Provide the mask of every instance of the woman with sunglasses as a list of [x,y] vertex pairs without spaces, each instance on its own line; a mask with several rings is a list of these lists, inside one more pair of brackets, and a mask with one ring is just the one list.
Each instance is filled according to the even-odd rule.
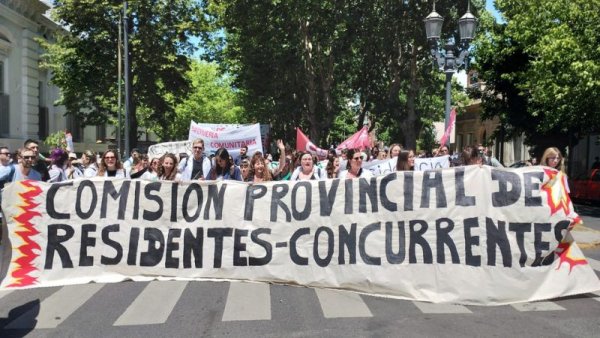
[[547,166],[560,171],[564,174],[565,170],[563,158],[561,153],[559,149],[555,147],[548,147],[544,152],[540,161],[540,165]]
[[97,176],[101,177],[124,178],[128,178],[124,169],[118,157],[118,154],[113,150],[107,150],[102,156]]
[[363,160],[361,152],[359,149],[349,149],[347,153],[347,159],[348,157],[347,166],[347,170],[342,171],[339,176],[340,179],[363,178],[370,178],[374,176],[371,171],[363,169],[362,166]]
[[242,178],[240,169],[234,165],[233,161],[229,155],[228,151],[224,148],[219,148],[215,155],[215,165],[210,171],[207,178],[211,180],[233,180],[242,181]]

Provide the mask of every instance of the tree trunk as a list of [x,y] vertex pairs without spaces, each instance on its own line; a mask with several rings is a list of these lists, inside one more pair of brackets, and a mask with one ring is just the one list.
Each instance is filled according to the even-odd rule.
[[307,106],[305,112],[309,125],[309,136],[314,143],[318,142],[320,131],[318,131],[318,120],[316,115],[317,99],[317,84],[315,71],[313,61],[312,51],[313,49],[308,30],[309,24],[308,20],[301,20],[301,32],[303,41],[304,59],[304,72],[306,76],[307,94]]
[[417,134],[419,129],[417,125],[416,106],[415,102],[418,94],[417,67],[417,49],[416,44],[413,44],[411,51],[410,68],[410,87],[408,88],[407,99],[407,115],[403,125],[401,125],[404,137],[404,144],[407,149],[416,150],[416,146]]

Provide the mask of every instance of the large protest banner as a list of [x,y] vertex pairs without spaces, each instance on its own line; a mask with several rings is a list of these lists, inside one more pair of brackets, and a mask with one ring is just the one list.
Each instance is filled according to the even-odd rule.
[[600,282],[567,231],[578,221],[566,191],[566,178],[550,168],[531,167],[515,170],[470,166],[422,172],[397,172],[370,179],[282,182],[249,185],[235,182],[206,182],[184,183],[92,179],[52,184],[30,181],[12,183],[5,190],[2,205],[8,223],[3,226],[5,244],[0,275],[2,290],[95,282],[115,282],[127,279],[144,280],[151,278],[249,280],[352,290],[364,293],[427,301],[490,305],[539,300],[600,290]]

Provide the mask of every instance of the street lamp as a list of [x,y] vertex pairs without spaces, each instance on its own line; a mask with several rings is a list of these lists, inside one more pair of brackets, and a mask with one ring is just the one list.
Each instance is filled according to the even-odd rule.
[[[424,20],[427,38],[430,44],[430,50],[431,54],[434,59],[434,63],[440,70],[446,74],[445,126],[443,130],[447,130],[450,118],[451,92],[451,80],[454,73],[463,65],[468,69],[469,47],[469,43],[473,40],[477,24],[477,19],[470,11],[470,1],[468,1],[468,6],[467,11],[459,20],[460,42],[457,44],[453,43],[447,43],[444,47],[444,53],[440,52],[439,44],[443,21],[443,17],[435,11],[435,2],[434,0],[433,10]],[[458,53],[458,57],[454,56]]]

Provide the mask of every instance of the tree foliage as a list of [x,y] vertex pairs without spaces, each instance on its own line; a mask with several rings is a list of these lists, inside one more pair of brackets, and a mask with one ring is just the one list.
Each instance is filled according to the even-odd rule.
[[221,74],[219,66],[215,63],[211,63],[193,60],[191,70],[187,72],[186,77],[191,85],[191,90],[189,96],[176,106],[174,120],[170,121],[166,126],[161,126],[161,128],[169,128],[168,134],[173,136],[176,139],[187,139],[190,125],[190,121],[206,123],[224,123],[228,124],[245,122],[242,115],[243,109],[238,103],[239,92],[232,89],[230,76]]
[[[243,103],[253,119],[271,123],[280,136],[292,138],[294,134],[293,127],[299,126],[308,131],[313,142],[324,144],[331,143],[332,138],[349,132],[339,122],[346,121],[354,131],[361,128],[368,114],[372,126],[414,149],[422,126],[443,117],[443,79],[433,72],[422,19],[431,11],[431,3],[420,1],[354,0],[348,1],[324,1],[310,0],[299,2],[276,1],[252,2],[237,0],[214,0],[209,7],[224,30],[227,43],[221,56],[231,73],[236,75],[235,84],[244,91]],[[466,3],[459,5],[449,0],[436,2],[439,13],[447,13],[444,29],[445,34],[456,36],[458,13],[466,12]],[[482,7],[482,1],[475,1],[477,9]]]
[[479,39],[476,51],[477,61],[481,79],[486,82],[487,92],[482,95],[486,117],[498,116],[509,133],[525,133],[530,144],[540,142],[540,137],[553,135],[556,142],[568,143],[568,138],[556,139],[560,135],[597,131],[600,124],[600,34],[599,0],[543,0],[537,1],[497,0],[496,5],[505,18],[506,23],[497,23],[492,20],[485,21],[486,33]]
[[[132,86],[132,103],[130,121],[130,139],[133,147],[137,138],[138,110],[147,117],[138,121],[141,126],[149,128],[158,125],[164,126],[174,119],[175,107],[188,93],[190,86],[184,74],[190,69],[188,56],[194,49],[188,38],[208,30],[208,23],[202,13],[199,3],[193,0],[142,0],[130,1],[128,10],[129,44]],[[62,99],[57,103],[65,106],[68,114],[76,115],[83,125],[103,123],[116,116],[118,92],[117,51],[119,47],[119,21],[121,20],[123,1],[119,0],[54,0],[53,18],[67,28],[69,32],[58,35],[56,44],[42,43],[46,51],[43,65],[52,71],[52,82],[61,88]],[[172,137],[170,128],[154,128],[165,141]]]

